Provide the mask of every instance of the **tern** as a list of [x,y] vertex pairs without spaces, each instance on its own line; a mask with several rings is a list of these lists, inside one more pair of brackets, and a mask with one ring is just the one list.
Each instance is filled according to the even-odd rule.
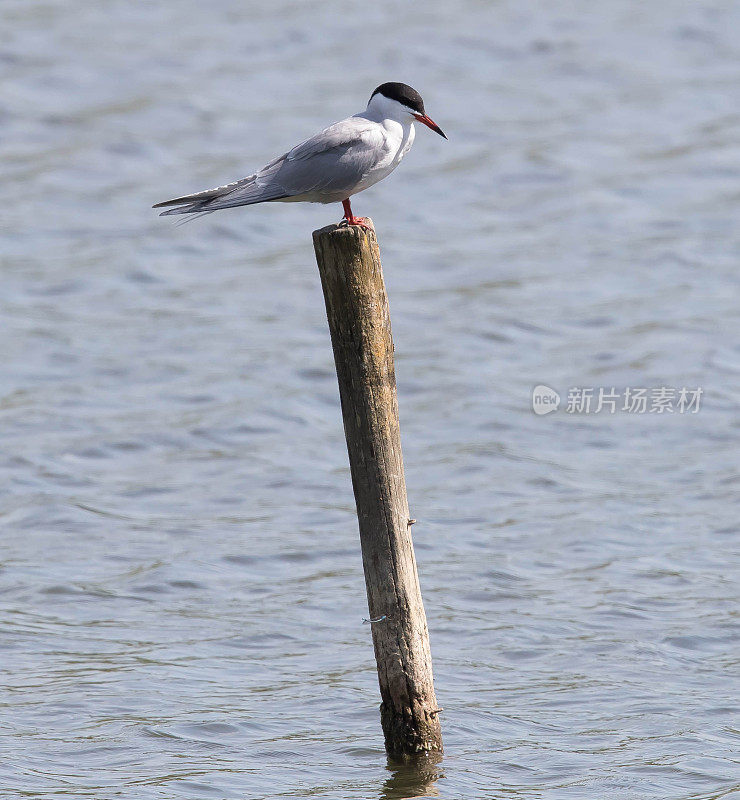
[[420,122],[446,139],[446,135],[426,113],[423,100],[418,92],[404,83],[389,82],[376,87],[365,110],[330,126],[277,158],[252,175],[229,184],[155,204],[154,208],[173,206],[160,215],[191,214],[266,202],[304,202],[325,203],[342,202],[344,212],[342,224],[368,227],[368,219],[352,215],[350,197],[368,188],[388,176],[399,164],[412,145],[415,137],[414,121]]

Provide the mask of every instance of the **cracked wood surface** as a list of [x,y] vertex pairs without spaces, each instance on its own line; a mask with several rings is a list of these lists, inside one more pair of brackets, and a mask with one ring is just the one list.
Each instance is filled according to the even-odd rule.
[[430,646],[413,547],[401,448],[392,339],[389,310],[375,231],[353,226],[330,225],[312,233],[325,301],[335,360],[358,519],[370,619],[385,618],[371,625],[381,696],[381,720],[388,753],[397,759],[442,749],[439,709],[434,692]]

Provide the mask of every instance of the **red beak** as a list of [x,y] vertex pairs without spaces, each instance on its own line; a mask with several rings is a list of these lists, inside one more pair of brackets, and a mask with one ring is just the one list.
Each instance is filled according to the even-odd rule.
[[439,127],[431,118],[425,115],[415,113],[414,115],[415,119],[422,123],[441,136],[446,139],[447,138],[443,131]]

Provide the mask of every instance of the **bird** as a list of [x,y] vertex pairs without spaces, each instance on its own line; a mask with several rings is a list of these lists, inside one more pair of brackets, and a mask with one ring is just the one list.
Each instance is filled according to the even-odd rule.
[[331,125],[272,161],[254,174],[226,185],[157,203],[152,208],[170,207],[159,215],[208,213],[222,209],[268,202],[285,202],[342,203],[344,213],[341,225],[368,227],[368,218],[354,216],[349,199],[388,176],[399,164],[412,145],[415,137],[414,121],[418,121],[446,139],[442,130],[426,113],[422,96],[408,84],[387,81],[374,90],[365,110]]

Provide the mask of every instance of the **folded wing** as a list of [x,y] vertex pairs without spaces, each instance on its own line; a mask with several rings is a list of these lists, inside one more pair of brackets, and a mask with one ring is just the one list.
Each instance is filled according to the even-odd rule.
[[384,135],[380,126],[362,118],[352,117],[335,124],[300,144],[287,153],[271,162],[254,175],[224,186],[156,204],[155,208],[170,206],[162,215],[196,213],[277,200],[303,199],[321,202],[321,198],[352,191],[376,164],[383,149]]

